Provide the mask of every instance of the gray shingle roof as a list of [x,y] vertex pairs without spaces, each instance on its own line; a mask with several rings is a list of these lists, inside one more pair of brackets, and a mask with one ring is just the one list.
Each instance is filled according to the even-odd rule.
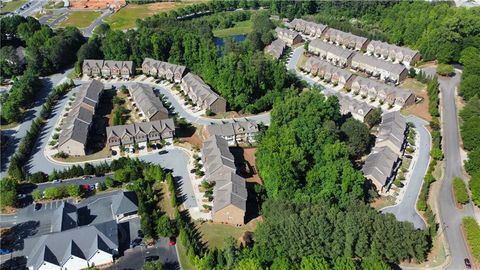
[[402,65],[384,61],[372,56],[365,55],[361,54],[358,53],[353,56],[352,60],[352,64],[357,63],[361,65],[365,65],[373,68],[385,71],[398,76],[406,70],[405,66]]
[[308,72],[313,72],[315,69],[317,74],[322,73],[329,73],[332,77],[334,76],[339,78],[343,78],[345,82],[349,80],[353,75],[352,73],[344,69],[335,66],[326,61],[321,59],[321,58],[314,56],[310,56],[312,57],[308,57],[304,64],[303,69]]
[[129,191],[131,192],[122,192],[118,193],[113,196],[112,197],[112,210],[114,215],[119,215],[128,213],[135,212],[138,210],[138,200],[136,195],[135,192]]
[[358,36],[348,32],[344,32],[333,28],[328,28],[325,32],[325,36],[328,40],[337,42],[341,45],[348,46],[353,46],[357,49],[359,49],[364,46],[368,39],[364,37]]
[[44,262],[49,262],[58,266],[62,266],[66,263],[65,259],[74,256],[87,260],[91,258],[99,249],[108,253],[112,253],[112,250],[118,250],[118,230],[116,222],[112,220],[108,222],[85,226],[56,233],[42,235],[37,237],[26,238],[24,242],[24,253],[27,257],[27,266],[37,270]]
[[152,87],[146,85],[144,84],[136,83],[129,85],[128,89],[130,93],[137,105],[140,111],[149,119],[156,114],[160,112],[168,115],[168,111],[163,105],[159,97],[154,94]]
[[56,209],[53,213],[52,218],[51,232],[59,232],[67,230],[74,228],[78,226],[78,222],[77,207],[67,202],[62,202],[61,206]]
[[209,135],[212,136],[216,135],[223,136],[229,136],[246,134],[250,134],[258,132],[258,126],[259,125],[254,122],[247,121],[245,122],[240,122],[220,124],[210,125],[206,127]]
[[286,47],[286,43],[282,40],[278,39],[276,39],[269,45],[265,49],[268,54],[272,55],[275,59],[279,59],[283,53]]
[[205,168],[205,177],[208,179],[218,172],[223,171],[231,171],[236,172],[236,167],[234,162],[234,158],[229,150],[227,141],[221,137],[214,135],[205,140],[203,144],[202,153],[202,158]]
[[371,153],[367,158],[362,170],[365,176],[370,175],[383,186],[387,185],[394,169],[395,164],[398,160],[398,156],[388,147],[383,147],[379,148],[374,148]]
[[236,174],[232,172],[227,174],[223,177],[215,179],[214,195],[213,208],[213,213],[214,213],[230,205],[233,205],[245,211],[246,211],[246,204],[248,193],[246,188],[246,184],[245,179]]
[[217,99],[224,99],[216,93],[198,76],[190,72],[182,78],[182,83],[184,87],[191,88],[191,91],[188,92],[188,94],[193,101],[197,104],[205,104],[209,106],[213,104]]
[[[123,138],[126,134],[128,137],[132,137],[136,135],[140,132],[147,133],[154,131],[158,132],[161,136],[162,139],[168,139],[172,138],[175,130],[174,121],[171,119],[162,119],[164,120],[159,120],[147,122],[143,122],[132,124],[124,125],[110,126],[106,128],[107,142],[111,137]],[[165,133],[171,132],[171,136]]]
[[387,58],[393,54],[397,56],[397,55],[401,55],[404,57],[400,58],[395,57],[396,60],[401,61],[406,61],[410,62],[419,52],[418,50],[413,50],[409,48],[405,47],[402,47],[387,43],[376,40],[372,40],[367,47],[367,51],[372,53],[379,54],[383,57]]
[[385,113],[382,117],[382,122],[379,128],[379,133],[377,137],[377,142],[390,141],[394,145],[400,149],[401,149],[405,141],[405,134],[407,126],[405,118],[398,112],[391,112]]

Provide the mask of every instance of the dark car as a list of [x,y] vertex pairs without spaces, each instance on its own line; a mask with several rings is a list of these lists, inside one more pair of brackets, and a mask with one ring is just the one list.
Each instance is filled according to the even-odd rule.
[[42,205],[41,203],[35,203],[34,207],[34,211],[37,211],[41,209]]
[[469,259],[467,258],[465,258],[464,261],[464,263],[467,269],[471,269],[471,263]]
[[138,237],[143,238],[144,236],[144,232],[143,234],[142,230],[138,230],[137,233]]
[[169,238],[169,244],[170,246],[174,246],[176,243],[176,238],[172,236],[172,237]]
[[145,258],[145,262],[154,261],[155,261],[159,260],[159,256],[146,256]]
[[130,247],[131,248],[135,248],[135,247],[140,245],[142,243],[142,239],[141,238],[138,238],[134,239],[132,242],[131,240]]

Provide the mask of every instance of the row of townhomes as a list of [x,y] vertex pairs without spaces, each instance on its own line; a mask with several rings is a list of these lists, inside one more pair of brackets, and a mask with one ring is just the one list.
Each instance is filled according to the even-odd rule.
[[322,24],[306,21],[302,19],[299,19],[295,18],[290,22],[289,27],[290,28],[302,33],[303,33],[313,38],[320,38],[323,34],[324,32],[327,28],[327,26]]
[[415,96],[411,91],[402,89],[370,79],[355,75],[347,70],[341,69],[315,56],[310,56],[301,69],[304,71],[309,73],[314,76],[317,76],[328,82],[332,83],[346,89],[350,89],[355,93],[370,99],[377,99],[381,102],[384,102],[391,105],[397,105],[401,107],[405,107],[415,103]]
[[249,121],[244,122],[239,122],[220,124],[206,126],[206,137],[215,136],[219,136],[226,140],[229,146],[233,146],[251,144],[255,144],[255,137],[259,131],[257,123]]
[[409,49],[409,48],[394,45],[379,41],[372,40],[368,45],[366,50],[368,54],[384,59],[387,59],[393,62],[406,64],[406,66],[410,66],[414,64],[420,60],[420,55],[419,51]]
[[308,58],[303,67],[301,67],[302,70],[309,73],[314,76],[317,76],[327,81],[340,86],[341,87],[348,87],[350,84],[354,76],[353,73],[335,66],[326,61],[322,60],[318,57],[308,57]]
[[400,158],[403,154],[406,143],[407,124],[405,118],[398,112],[391,112],[383,115],[375,145],[370,154],[367,158],[363,166],[362,170],[366,178],[371,180],[379,192],[381,194],[387,191],[394,179],[401,162]]
[[112,126],[106,128],[107,140],[107,144],[112,151],[120,152],[120,146],[127,148],[132,148],[136,143],[142,149],[148,146],[146,144],[155,144],[163,141],[172,142],[175,131],[174,123],[172,119],[165,119],[161,120],[156,120],[149,122],[145,122],[123,125]]
[[216,114],[222,113],[226,113],[226,100],[222,97],[212,90],[212,88],[208,85],[198,76],[190,72],[184,76],[181,81],[181,87],[186,95],[188,95],[193,102],[202,109],[209,110]]
[[129,95],[130,95],[129,99],[131,100],[133,105],[135,109],[139,114],[141,118],[143,118],[147,121],[151,121],[168,119],[169,113],[167,109],[163,105],[161,101],[157,95],[153,91],[153,87],[143,84],[139,83],[135,83],[128,86]]
[[340,113],[344,115],[351,113],[352,117],[358,120],[363,122],[369,113],[370,114],[375,108],[371,106],[365,102],[354,99],[348,96],[345,96],[338,93],[325,92],[325,96],[329,96],[333,95],[337,97],[339,102],[340,108]]
[[406,78],[408,74],[408,71],[405,66],[402,65],[384,61],[375,57],[361,54],[355,54],[352,59],[351,68],[358,71],[364,72],[370,76],[374,77],[386,82],[391,82],[395,84],[398,84]]
[[315,39],[310,42],[308,47],[308,51],[319,56],[322,59],[326,60],[331,63],[335,65],[343,68],[347,67],[351,65],[351,60],[354,54],[354,52],[332,44],[323,41],[319,39]]
[[276,39],[269,45],[265,48],[265,52],[270,55],[275,59],[278,60],[283,54],[287,46],[286,45],[285,41],[284,41],[280,39]]
[[107,266],[112,263],[119,254],[122,238],[125,240],[126,236],[120,237],[118,223],[127,221],[131,218],[137,217],[138,205],[138,201],[134,192],[121,192],[103,199],[109,204],[112,213],[111,217],[106,216],[102,218],[103,222],[96,223],[80,226],[79,222],[78,213],[79,209],[74,205],[64,201],[53,213],[51,228],[50,232],[42,235],[26,238],[24,242],[24,252],[27,259],[27,266],[29,270],[50,269],[84,269],[90,267],[98,267]]
[[83,84],[78,92],[70,110],[61,128],[59,139],[58,150],[72,156],[79,156],[86,155],[87,149],[87,143],[90,131],[91,131],[93,120],[98,104],[104,90],[104,85],[99,81],[93,80],[86,84]]
[[292,46],[302,42],[303,40],[301,36],[298,32],[283,28],[277,27],[275,30],[276,33],[278,38],[279,39],[285,42],[288,46]]
[[[409,67],[413,65],[420,60],[421,56],[419,51],[386,43],[381,41],[373,40],[370,41],[366,38],[362,37],[335,29],[327,27],[326,25],[310,22],[300,19],[293,19],[287,26],[291,29],[302,33],[312,39],[317,39],[349,49],[360,51],[366,51],[367,54],[389,61],[396,63],[400,63]],[[295,35],[294,33],[290,33],[291,37]]]
[[351,91],[358,92],[361,96],[365,96],[371,99],[377,99],[388,104],[397,105],[403,108],[414,104],[416,98],[414,94],[410,91],[402,89],[396,87],[381,83],[377,81],[366,78],[356,76],[351,82]]
[[245,220],[246,205],[248,193],[246,187],[246,182],[244,178],[238,175],[234,157],[229,150],[228,142],[220,136],[215,135],[210,137],[204,141],[201,153],[205,171],[205,179],[211,183],[215,183],[213,194],[213,201],[212,218],[215,223],[224,223],[239,226],[244,224]]
[[180,83],[183,77],[187,72],[187,70],[185,66],[170,63],[161,61],[155,60],[151,58],[145,58],[142,64],[142,70],[143,74],[151,76],[158,78],[165,79],[171,82]]
[[125,61],[103,60],[87,59],[83,61],[82,70],[83,75],[86,75],[90,77],[101,77],[99,76],[108,77],[114,77],[129,78],[134,75],[134,66],[133,61]]

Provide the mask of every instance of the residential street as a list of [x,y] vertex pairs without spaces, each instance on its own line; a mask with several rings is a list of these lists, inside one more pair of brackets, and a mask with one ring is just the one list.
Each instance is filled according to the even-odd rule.
[[[66,76],[71,70],[70,68],[62,73],[58,73],[41,79],[43,87],[38,90],[40,90],[37,97],[37,101],[34,103],[33,107],[26,112],[22,123],[21,123],[14,129],[5,130],[5,134],[9,135],[9,142],[6,149],[2,152],[1,159],[1,174],[3,177],[3,174],[8,168],[9,161],[12,155],[15,151],[20,141],[25,135],[30,128],[33,120],[39,115],[41,109],[46,97],[54,86],[58,85]],[[58,117],[55,114],[54,117]]]
[[428,122],[415,116],[411,116],[407,117],[407,121],[415,123],[415,131],[419,134],[420,138],[417,150],[418,159],[414,165],[409,182],[406,188],[405,194],[402,200],[399,204],[381,209],[381,212],[394,214],[398,221],[411,221],[417,229],[425,229],[426,225],[424,221],[420,216],[416,210],[416,201],[422,185],[424,177],[428,168],[430,157],[431,141],[431,137],[426,127],[428,126]]
[[[467,249],[467,245],[461,231],[462,219],[466,216],[474,216],[472,203],[466,204],[462,210],[456,208],[452,188],[452,179],[455,177],[465,178],[463,171],[463,166],[460,154],[460,138],[457,111],[455,103],[456,91],[458,85],[461,77],[457,69],[455,76],[451,78],[439,78],[441,95],[442,113],[442,133],[443,137],[444,165],[445,169],[440,191],[436,198],[439,208],[441,224],[441,230],[445,236],[451,258],[451,262],[447,269],[461,269],[465,268],[464,259],[469,257]],[[427,74],[431,75],[435,74],[435,68],[425,68],[424,70]]]
[[104,18],[111,15],[112,13],[113,12],[109,9],[104,10],[101,15],[95,19],[93,23],[88,27],[82,30],[83,34],[85,37],[89,37],[92,36],[93,30],[100,24],[101,24]]

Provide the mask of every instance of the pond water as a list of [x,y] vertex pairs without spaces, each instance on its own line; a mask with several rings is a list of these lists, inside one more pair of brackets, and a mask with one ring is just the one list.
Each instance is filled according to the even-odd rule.
[[221,38],[218,37],[214,37],[214,42],[217,47],[218,47],[219,51],[220,55],[221,54],[221,50],[224,46],[225,42],[225,40],[230,38],[233,39],[234,42],[239,43],[245,40],[247,36],[248,35],[242,34],[240,35],[234,35],[229,37]]

